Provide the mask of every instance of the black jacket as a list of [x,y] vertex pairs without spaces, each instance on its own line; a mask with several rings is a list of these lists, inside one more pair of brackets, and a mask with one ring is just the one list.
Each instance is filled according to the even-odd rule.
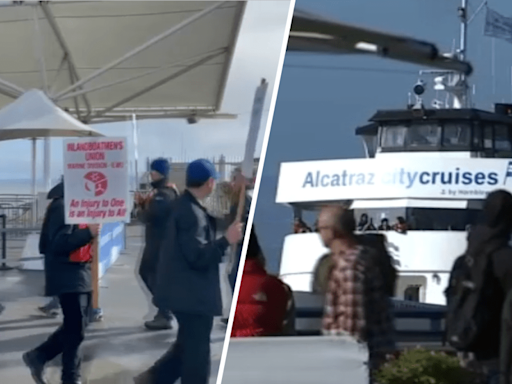
[[167,186],[167,180],[161,180],[151,184],[156,191],[145,209],[140,211],[139,218],[145,225],[145,246],[139,270],[139,274],[146,285],[151,292],[153,291],[153,282],[161,246],[164,238],[166,225],[171,213],[173,203],[178,196],[177,191],[172,188]]
[[176,200],[167,228],[158,263],[155,299],[159,306],[177,312],[215,316],[222,316],[222,303],[220,287],[219,265],[229,245],[227,239],[223,237],[216,239],[217,224],[215,220],[188,190]]
[[72,252],[86,245],[94,239],[88,229],[78,229],[78,226],[65,225],[64,192],[63,184],[59,184],[51,190],[47,197],[53,199],[48,208],[41,233],[40,244],[40,252],[45,255],[45,273],[46,287],[45,292],[47,296],[56,296],[66,293],[77,293],[92,292],[91,269],[90,263],[78,263],[69,261],[69,257]]

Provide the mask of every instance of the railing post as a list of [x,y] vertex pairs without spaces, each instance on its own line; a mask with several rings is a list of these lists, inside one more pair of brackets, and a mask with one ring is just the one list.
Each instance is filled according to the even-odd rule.
[[2,263],[0,266],[0,271],[4,271],[11,270],[14,269],[6,264],[7,254],[7,242],[6,244],[7,239],[6,228],[7,222],[7,218],[6,214],[2,214],[0,217],[2,225],[2,232],[1,236],[2,240]]

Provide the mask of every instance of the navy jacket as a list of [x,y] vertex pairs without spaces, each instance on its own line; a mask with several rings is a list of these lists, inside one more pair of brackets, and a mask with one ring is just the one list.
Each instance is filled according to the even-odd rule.
[[72,252],[88,244],[93,238],[89,229],[78,229],[78,226],[65,225],[64,192],[63,185],[59,184],[50,191],[48,198],[53,199],[48,208],[41,232],[39,247],[42,254],[44,254],[45,276],[46,286],[45,292],[47,296],[56,296],[66,293],[84,293],[92,291],[92,286],[91,267],[90,263],[78,263],[69,261],[69,257]]
[[155,295],[155,300],[159,306],[175,312],[213,316],[222,316],[222,301],[220,287],[219,265],[229,245],[227,240],[224,236],[216,240],[217,224],[215,220],[188,190],[176,200],[167,228],[166,235],[159,257]]
[[172,206],[179,194],[172,188],[167,186],[167,180],[163,179],[151,184],[156,191],[155,195],[151,199],[146,209],[140,211],[139,218],[145,225],[145,246],[139,270],[140,276],[150,291],[153,292],[153,282],[160,251],[165,235],[166,225],[172,210]]

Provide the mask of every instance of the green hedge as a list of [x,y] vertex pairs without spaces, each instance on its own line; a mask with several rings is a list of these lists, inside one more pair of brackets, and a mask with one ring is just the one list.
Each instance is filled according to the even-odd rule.
[[376,373],[376,379],[379,384],[478,384],[482,383],[482,376],[478,374],[461,367],[459,360],[456,356],[450,356],[443,352],[436,352],[421,348],[407,350],[401,353],[397,358],[393,358],[383,365],[380,370]]

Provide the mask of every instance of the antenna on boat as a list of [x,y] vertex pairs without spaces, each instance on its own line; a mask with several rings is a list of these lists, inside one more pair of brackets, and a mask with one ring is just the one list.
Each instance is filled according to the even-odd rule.
[[[446,103],[439,100],[433,100],[432,107],[438,109],[444,106],[449,108],[458,109],[470,107],[470,100],[469,96],[467,78],[464,73],[451,71],[427,70],[422,70],[419,75],[428,74],[434,76],[434,90],[446,92],[448,95]],[[461,23],[460,30],[460,45],[456,52],[448,53],[443,56],[447,57],[452,57],[456,56],[461,62],[467,58],[467,43],[468,15],[468,0],[462,0],[461,6],[458,7],[459,18]],[[452,97],[451,107],[448,103],[450,96]]]
[[[461,22],[460,39],[459,58],[461,61],[465,61],[467,56],[467,41],[468,19],[468,0],[462,0],[462,3],[458,10],[459,12],[459,17]],[[460,88],[460,97],[462,95],[461,106],[466,108],[469,107],[468,87],[467,80],[465,74],[461,73],[459,74],[460,78],[459,80]]]

